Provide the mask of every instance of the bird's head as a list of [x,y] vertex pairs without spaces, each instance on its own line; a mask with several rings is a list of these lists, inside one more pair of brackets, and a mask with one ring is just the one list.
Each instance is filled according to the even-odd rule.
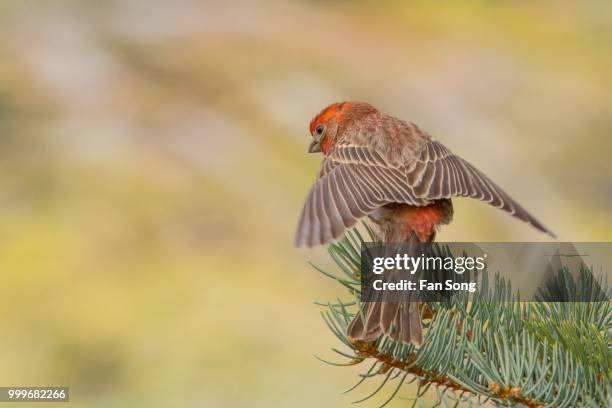
[[322,110],[310,123],[309,129],[313,139],[309,146],[308,153],[321,152],[326,155],[333,146],[341,140],[348,125],[359,119],[365,115],[377,111],[370,105],[363,102],[342,102],[331,104]]

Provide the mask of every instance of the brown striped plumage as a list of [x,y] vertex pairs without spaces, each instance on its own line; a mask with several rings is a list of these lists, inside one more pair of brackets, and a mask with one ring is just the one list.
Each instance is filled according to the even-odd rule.
[[[298,227],[295,242],[297,246],[307,246],[324,245],[341,236],[347,228],[353,227],[359,219],[390,203],[401,203],[416,206],[428,205],[436,200],[458,196],[475,198],[497,207],[553,236],[543,225],[485,175],[470,164],[454,154],[415,125],[380,113],[368,104],[345,102],[341,106],[354,106],[337,112],[337,116],[328,116],[325,131],[321,138],[321,145],[328,145],[318,178],[307,197]],[[360,116],[352,117],[350,109],[358,109]],[[329,115],[329,106],[320,116]]]
[[[297,246],[307,246],[324,245],[343,235],[346,229],[353,227],[358,220],[366,216],[375,221],[389,216],[389,207],[396,209],[403,206],[409,208],[435,207],[437,202],[448,201],[453,197],[470,197],[486,202],[507,212],[517,218],[554,237],[552,233],[485,175],[470,164],[454,154],[415,125],[382,113],[365,102],[344,102],[329,105],[311,122],[310,129],[313,139],[308,151],[313,152],[323,151],[324,157],[319,176],[308,195],[299,222],[295,240]],[[423,224],[420,219],[424,212],[412,211],[410,217],[392,224],[400,228],[393,236],[400,240],[414,239],[417,230],[411,230],[410,226]],[[418,238],[422,240],[432,239],[438,224],[450,222],[450,217],[445,221],[431,226],[431,231],[422,232]],[[407,212],[396,211],[391,214],[403,214]],[[388,321],[381,326],[390,327]]]

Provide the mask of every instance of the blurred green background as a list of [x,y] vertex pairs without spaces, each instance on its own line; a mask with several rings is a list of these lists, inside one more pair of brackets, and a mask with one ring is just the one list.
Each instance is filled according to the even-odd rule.
[[[341,396],[363,368],[334,368],[316,361],[311,354],[334,358],[328,347],[339,346],[322,322],[313,300],[330,300],[344,293],[305,264],[307,259],[329,266],[324,250],[295,250],[291,242],[302,202],[318,170],[320,156],[306,154],[309,120],[331,101],[364,100],[393,115],[413,121],[487,173],[564,240],[591,241],[612,239],[612,171],[612,8],[608,2],[447,1],[442,2],[290,1],[4,1],[0,10],[0,385],[70,385],[73,406],[201,406],[205,407],[346,406],[367,391]],[[541,241],[549,238],[496,210],[470,200],[456,200],[455,222],[439,234],[439,240]]]

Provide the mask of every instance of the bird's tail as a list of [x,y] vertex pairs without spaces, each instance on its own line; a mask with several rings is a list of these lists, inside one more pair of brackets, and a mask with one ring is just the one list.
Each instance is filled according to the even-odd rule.
[[422,343],[423,335],[419,306],[419,302],[392,302],[379,301],[375,302],[364,302],[362,308],[362,313],[357,314],[347,328],[347,334],[350,340],[355,341],[359,341],[370,342],[374,341],[383,333],[387,335],[398,342],[411,343],[418,346]]
[[[422,344],[423,334],[417,291],[409,291],[398,300],[397,294],[387,291],[375,292],[376,301],[363,302],[361,311],[353,319],[347,329],[347,334],[350,340],[369,342],[374,341],[383,333],[387,335],[396,341],[418,345]],[[399,250],[406,251],[410,254],[415,254],[421,243],[415,234],[411,234],[406,240],[400,243],[385,243],[385,255],[389,257],[395,257]],[[395,269],[385,272],[389,282],[399,282],[402,276],[399,270]]]

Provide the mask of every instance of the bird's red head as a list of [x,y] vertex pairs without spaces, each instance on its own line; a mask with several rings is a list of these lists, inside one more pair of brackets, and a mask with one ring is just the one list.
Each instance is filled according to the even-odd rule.
[[369,113],[377,111],[371,105],[361,102],[342,102],[331,104],[322,110],[310,123],[309,129],[313,138],[308,151],[312,153],[317,152],[322,152],[326,155],[332,147],[341,139],[343,130],[345,129],[348,122],[359,118],[362,113]]
[[318,124],[326,124],[331,119],[337,119],[342,116],[344,110],[348,110],[350,107],[350,102],[342,102],[340,103],[334,103],[328,106],[321,111],[316,117],[311,120],[309,128],[312,135],[315,129]]

